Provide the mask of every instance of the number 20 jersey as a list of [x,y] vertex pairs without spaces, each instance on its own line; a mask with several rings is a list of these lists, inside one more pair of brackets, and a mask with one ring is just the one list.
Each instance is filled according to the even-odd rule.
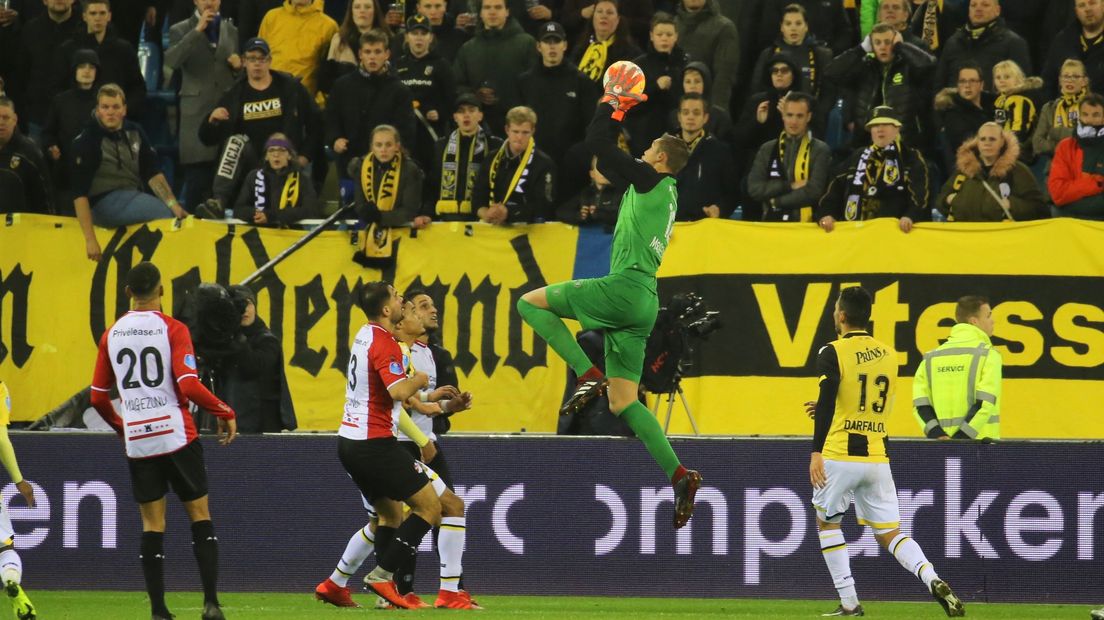
[[897,351],[863,332],[852,332],[845,337],[837,339],[828,345],[835,350],[839,374],[839,384],[832,423],[823,450],[824,458],[833,460],[867,462],[889,462],[885,444],[889,417],[893,411],[898,367]]
[[197,377],[196,360],[187,326],[157,311],[131,311],[122,317],[104,333],[100,341],[96,368],[91,389],[107,393],[113,382],[119,391],[123,433],[128,458],[144,458],[171,453],[181,449],[197,437],[187,398],[179,388],[178,382],[187,377]]

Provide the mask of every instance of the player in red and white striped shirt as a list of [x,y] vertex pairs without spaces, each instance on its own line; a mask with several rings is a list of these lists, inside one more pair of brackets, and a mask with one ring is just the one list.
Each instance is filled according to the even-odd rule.
[[[198,380],[196,361],[188,327],[161,312],[162,287],[160,273],[154,264],[142,261],[126,274],[126,294],[132,299],[133,309],[108,328],[101,338],[92,387],[92,405],[125,442],[134,495],[139,504],[143,525],[140,557],[151,604],[153,620],[173,618],[164,602],[163,551],[166,506],[165,495],[170,486],[184,505],[191,520],[194,548],[204,591],[204,620],[223,619],[217,596],[218,546],[208,508],[207,476],[201,447],[188,405],[190,400],[217,417],[221,444],[228,445],[236,434],[235,414],[231,408],[208,391]],[[113,385],[118,389],[123,414],[115,412],[108,393]]]

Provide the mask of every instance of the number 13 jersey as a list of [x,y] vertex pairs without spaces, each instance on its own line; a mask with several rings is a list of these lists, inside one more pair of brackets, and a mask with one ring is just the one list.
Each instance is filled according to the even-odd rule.
[[128,458],[144,458],[176,452],[198,437],[187,399],[177,383],[188,377],[199,379],[189,331],[184,324],[157,311],[131,311],[122,317],[104,333],[100,341],[97,361],[91,389],[107,393],[113,382],[118,389],[121,402],[121,422]]
[[892,412],[895,395],[898,364],[897,351],[861,331],[848,333],[822,348],[817,361],[820,380],[839,379],[833,418],[822,452],[824,459],[864,462],[889,462],[885,442],[889,417]]

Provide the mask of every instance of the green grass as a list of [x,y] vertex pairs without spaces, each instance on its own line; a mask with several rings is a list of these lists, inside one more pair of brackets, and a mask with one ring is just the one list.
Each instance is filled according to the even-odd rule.
[[[477,600],[486,607],[476,618],[580,618],[648,620],[658,617],[679,618],[748,618],[765,619],[816,618],[835,607],[836,602],[739,599],[690,599],[648,598],[478,596]],[[38,609],[40,618],[47,620],[149,620],[149,611],[144,593],[91,591],[38,591],[29,593]],[[370,609],[339,609],[314,601],[309,594],[229,593],[221,597],[228,620],[331,619],[353,619],[369,613],[376,618],[390,617],[401,612],[380,612]],[[1029,605],[976,603],[967,605],[968,618],[1043,620],[1070,618],[1084,619],[1088,617],[1089,605]],[[871,601],[864,603],[868,618],[908,620],[946,617],[936,603],[901,603]],[[201,595],[193,593],[171,593],[167,604],[180,620],[199,618]],[[430,610],[407,612],[421,616],[462,615],[461,611]],[[356,601],[368,605],[373,600],[366,594],[353,594]],[[433,603],[433,597],[425,596],[427,602]]]

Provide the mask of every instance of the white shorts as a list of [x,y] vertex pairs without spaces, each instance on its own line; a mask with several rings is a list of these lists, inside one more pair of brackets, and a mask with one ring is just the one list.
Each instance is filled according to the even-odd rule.
[[[420,461],[415,461],[415,465],[421,469],[429,479],[432,486],[438,497],[442,496],[447,489],[446,484],[436,472]],[[362,495],[362,502],[371,519],[377,519],[378,515],[373,505],[367,498]],[[9,520],[8,530],[12,529]],[[4,518],[7,518],[5,513]]]
[[853,501],[858,523],[879,529],[893,529],[899,527],[900,516],[898,498],[889,463],[878,463],[825,460],[824,464],[827,481],[824,487],[814,489],[812,502],[821,521],[838,524]]

